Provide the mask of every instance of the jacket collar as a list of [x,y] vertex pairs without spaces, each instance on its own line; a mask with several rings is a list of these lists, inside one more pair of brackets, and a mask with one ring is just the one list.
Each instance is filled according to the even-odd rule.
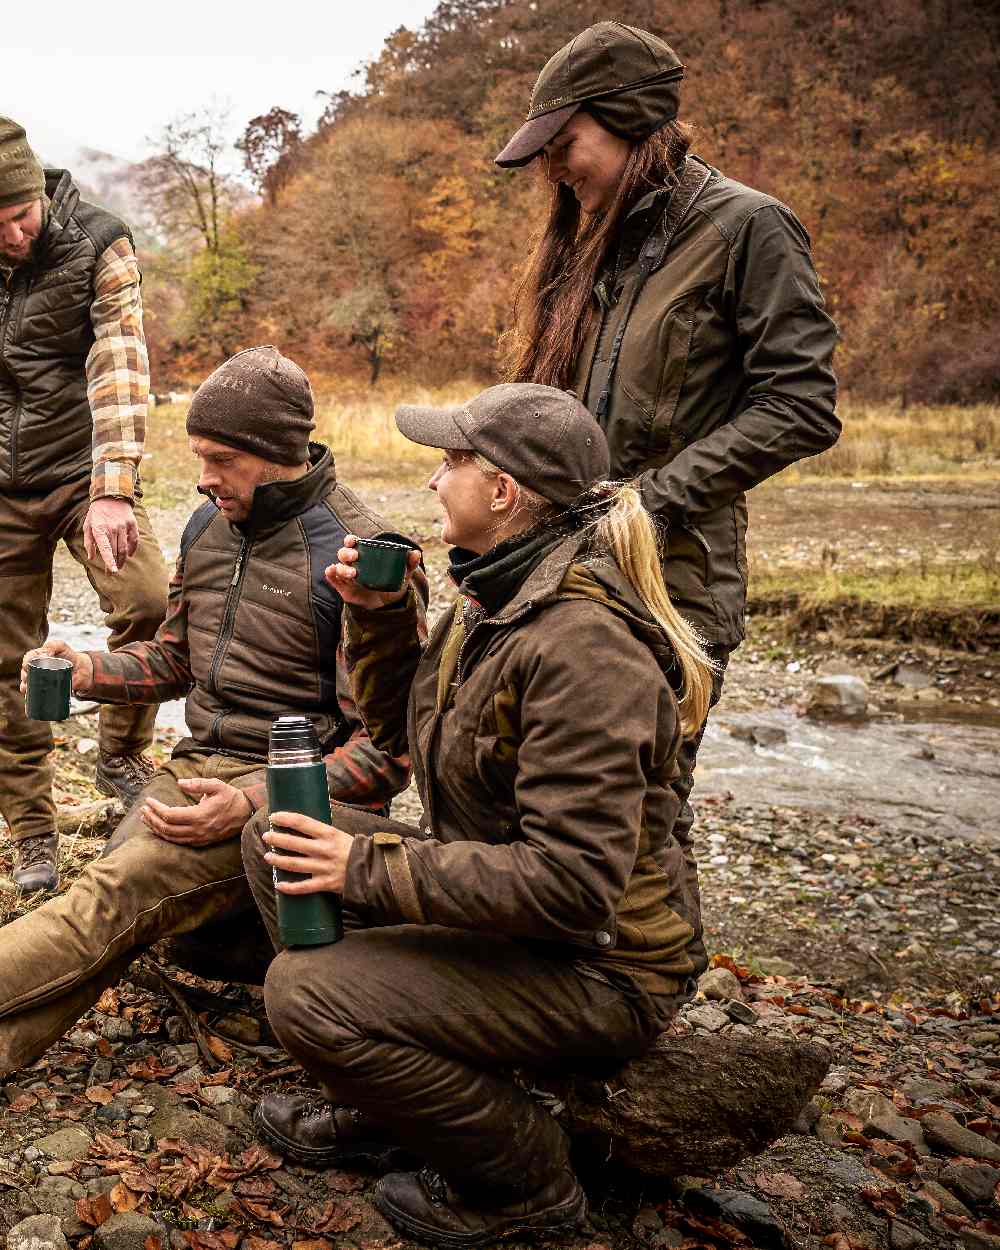
[[334,458],[330,450],[321,444],[310,442],[309,447],[310,468],[301,478],[264,483],[255,488],[249,515],[245,521],[233,523],[233,528],[248,537],[255,537],[264,532],[277,528],[303,513],[327,496],[337,483]]
[[45,169],[45,191],[43,197],[44,224],[39,240],[38,252],[44,254],[60,235],[66,226],[80,199],[79,191],[68,171],[60,169]]
[[[588,598],[600,603],[624,620],[635,635],[650,648],[659,666],[673,685],[678,680],[679,671],[673,646],[612,557],[590,554],[588,536],[575,533],[570,535],[543,559],[529,575],[513,598],[489,620],[489,624],[500,626],[529,611],[538,609],[561,598]],[[572,567],[574,572],[567,585],[567,575]]]

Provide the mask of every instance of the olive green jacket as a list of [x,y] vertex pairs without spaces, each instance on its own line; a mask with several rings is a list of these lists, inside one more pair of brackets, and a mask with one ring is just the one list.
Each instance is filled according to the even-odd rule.
[[646,280],[629,316],[628,311],[639,276],[639,250],[661,223],[672,193],[666,190],[648,193],[626,218],[616,274],[608,273],[597,286],[598,311],[579,361],[573,388],[595,414],[616,335],[626,325],[602,423],[609,441],[614,476],[640,479],[644,503],[667,528],[664,574],[674,602],[711,642],[733,647],[743,638],[747,575],[745,539],[747,524],[746,491],[794,462],[829,448],[840,434],[832,360],[837,330],[824,307],[805,229],[789,209],[774,198],[733,181],[691,157],[687,165],[708,178],[678,227],[661,265]]
[[425,923],[464,928],[542,943],[553,956],[576,959],[592,973],[620,983],[623,976],[657,998],[679,994],[694,968],[690,950],[698,923],[698,901],[686,883],[681,850],[671,832],[679,804],[671,785],[680,738],[674,652],[611,559],[582,558],[580,537],[570,537],[543,560],[494,618],[476,619],[468,630],[461,600],[439,621],[422,655],[416,637],[413,599],[398,607],[369,612],[350,607],[346,615],[346,652],[353,693],[373,744],[386,751],[409,750],[424,811],[425,837],[388,833],[356,840],[349,859],[343,898],[369,924]]

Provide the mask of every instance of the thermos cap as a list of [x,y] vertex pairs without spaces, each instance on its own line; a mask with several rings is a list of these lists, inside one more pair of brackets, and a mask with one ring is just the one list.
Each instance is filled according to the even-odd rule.
[[269,756],[274,757],[276,753],[283,756],[288,752],[314,752],[319,753],[320,745],[317,731],[309,718],[299,715],[279,715],[274,718],[270,729],[269,746]]

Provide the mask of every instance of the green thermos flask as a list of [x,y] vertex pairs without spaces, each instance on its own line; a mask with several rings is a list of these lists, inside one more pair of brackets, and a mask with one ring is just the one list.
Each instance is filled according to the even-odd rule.
[[[274,717],[270,731],[267,776],[268,805],[271,813],[282,811],[301,813],[324,823],[332,823],[327,775],[316,730],[307,717],[285,715]],[[331,892],[291,895],[276,890],[277,911],[280,935],[283,944],[288,947],[321,945],[337,942],[343,937],[342,906],[340,896]],[[301,875],[274,868],[275,882],[299,880]]]

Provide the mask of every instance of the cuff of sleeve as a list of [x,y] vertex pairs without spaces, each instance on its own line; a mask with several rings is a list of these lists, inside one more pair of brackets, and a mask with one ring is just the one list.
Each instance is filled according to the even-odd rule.
[[238,787],[252,805],[254,812],[258,811],[262,806],[266,805],[267,798],[266,791],[266,781],[252,782],[248,784],[245,782]]
[[404,923],[426,923],[406,856],[405,839],[397,833],[377,832],[369,836],[356,836],[348,858],[343,891],[344,903],[373,923],[388,925]]
[[136,466],[128,461],[103,461],[93,467],[90,494],[91,500],[110,497],[122,499],[133,503],[136,495]]

